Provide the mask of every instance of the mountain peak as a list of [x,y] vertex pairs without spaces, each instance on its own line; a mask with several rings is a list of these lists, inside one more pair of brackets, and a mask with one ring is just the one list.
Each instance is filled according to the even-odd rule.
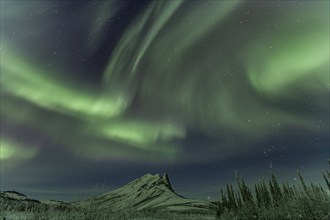
[[167,173],[162,174],[164,175],[156,174],[154,175],[149,173],[131,182],[118,190],[121,190],[125,188],[130,190],[131,191],[136,191],[147,190],[145,189],[151,190],[152,188],[157,189],[162,189],[162,191],[169,191],[174,192],[173,190]]
[[162,180],[165,185],[173,192],[174,192],[174,191],[171,185],[168,174],[166,173],[165,172],[162,176]]

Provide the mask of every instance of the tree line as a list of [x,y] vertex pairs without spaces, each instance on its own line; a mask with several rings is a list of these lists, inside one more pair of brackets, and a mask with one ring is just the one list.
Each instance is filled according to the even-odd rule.
[[280,184],[275,175],[273,173],[270,180],[263,179],[261,182],[254,184],[254,187],[248,187],[243,178],[243,177],[236,174],[237,186],[237,190],[235,190],[231,184],[227,184],[225,189],[220,188],[220,197],[217,203],[216,218],[219,219],[330,219],[330,173],[327,169],[326,172],[322,173],[326,184],[326,188],[312,183],[310,185],[306,184],[303,176],[299,173],[300,186],[291,185],[287,182]]

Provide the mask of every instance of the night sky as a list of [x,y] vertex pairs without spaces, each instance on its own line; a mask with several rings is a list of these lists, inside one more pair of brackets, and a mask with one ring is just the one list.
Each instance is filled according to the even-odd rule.
[[307,182],[323,183],[322,172],[328,168],[329,145],[329,1],[119,1],[1,1],[1,190],[15,190],[37,199],[55,199],[71,201],[113,190],[147,173],[168,173],[174,189],[180,194],[188,197],[218,199],[220,186],[235,182],[235,172],[242,174],[249,184],[275,173],[280,180],[297,181],[297,169],[301,172]]

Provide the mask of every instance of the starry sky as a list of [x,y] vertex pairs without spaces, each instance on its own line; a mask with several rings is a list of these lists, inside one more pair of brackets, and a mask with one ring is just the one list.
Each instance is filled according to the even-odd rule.
[[235,172],[241,173],[249,184],[275,173],[280,180],[296,181],[298,169],[307,180],[323,184],[322,171],[328,168],[329,145],[329,1],[149,1],[145,0],[91,1],[5,1],[1,3],[1,137],[1,190],[15,190],[37,199],[55,199],[71,201],[102,193],[116,188],[147,173],[168,173],[174,189],[180,194],[189,197],[218,199],[220,186],[235,182]]

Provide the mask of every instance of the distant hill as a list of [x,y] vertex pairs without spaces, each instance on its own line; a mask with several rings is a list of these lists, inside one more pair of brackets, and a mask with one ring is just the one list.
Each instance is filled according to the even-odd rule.
[[15,209],[22,210],[26,208],[31,208],[40,205],[41,203],[40,201],[31,199],[26,196],[26,195],[19,193],[15,191],[3,191],[5,192],[0,192],[0,203],[1,209],[10,210]]

